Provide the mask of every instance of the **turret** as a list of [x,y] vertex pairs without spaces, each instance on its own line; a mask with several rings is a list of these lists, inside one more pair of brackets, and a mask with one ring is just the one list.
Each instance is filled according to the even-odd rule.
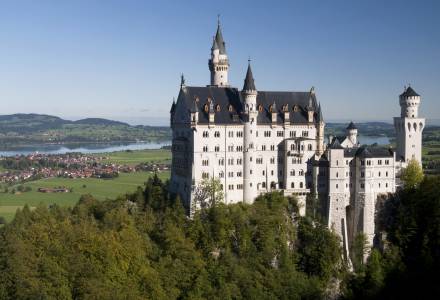
[[[244,102],[245,112],[248,113],[252,114],[257,112],[256,101],[257,95],[257,91],[255,85],[253,76],[250,64],[250,61],[248,61],[248,67],[242,91],[242,95]],[[248,116],[251,117],[251,115]]]
[[257,182],[255,174],[252,174],[253,170],[255,173],[255,159],[256,161],[254,142],[256,136],[257,126],[257,120],[258,112],[256,102],[257,96],[257,92],[249,60],[248,68],[241,93],[245,110],[245,115],[243,149],[243,159],[244,163],[243,174],[243,200],[248,203],[252,203],[257,196]]
[[320,103],[319,102],[316,120],[317,126],[318,127],[317,134],[317,153],[318,155],[322,155],[324,151],[324,127],[325,125],[324,120],[322,115],[322,111]]
[[211,48],[211,57],[208,64],[211,75],[210,85],[215,86],[221,87],[225,87],[229,86],[228,81],[228,76],[229,62],[225,47],[225,43],[223,39],[220,23],[220,21],[218,21],[217,31],[215,36],[213,39],[213,44]]
[[420,95],[415,92],[409,85],[399,97],[399,103],[401,107],[401,117],[414,118],[418,118],[418,110],[420,103]]
[[419,164],[421,164],[422,148],[422,134],[425,124],[425,118],[420,118],[418,115],[418,109],[421,102],[421,96],[411,87],[409,86],[404,88],[404,92],[399,95],[399,103],[401,107],[401,113],[400,117],[394,118],[394,122],[396,133],[396,158],[406,163],[413,159],[417,160]]
[[313,116],[315,113],[315,108],[313,105],[313,97],[315,94],[315,89],[312,87],[310,90],[309,103],[307,106],[307,118],[309,123],[313,123]]
[[346,129],[346,135],[349,140],[350,140],[353,145],[357,145],[357,138],[358,130],[354,123],[352,122],[350,122],[350,123]]

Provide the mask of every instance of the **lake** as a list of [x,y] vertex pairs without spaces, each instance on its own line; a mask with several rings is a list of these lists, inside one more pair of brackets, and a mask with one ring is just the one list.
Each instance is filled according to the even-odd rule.
[[[49,144],[39,145],[21,146],[5,151],[0,151],[0,156],[6,156],[27,155],[35,152],[49,154],[64,154],[70,152],[80,152],[86,154],[132,150],[159,149],[162,147],[170,145],[172,141],[161,141],[159,142],[150,142],[128,143],[93,144],[67,144],[59,145]],[[361,144],[368,144],[368,145],[376,143],[380,145],[387,145],[391,142],[388,137],[380,136],[376,137],[359,135],[358,139]]]
[[170,145],[171,141],[161,141],[159,142],[148,142],[128,143],[88,144],[70,144],[56,145],[52,144],[34,145],[16,147],[6,151],[0,151],[0,156],[6,156],[27,155],[32,153],[59,154],[63,154],[71,152],[80,152],[86,154],[132,150],[159,149],[162,147]]

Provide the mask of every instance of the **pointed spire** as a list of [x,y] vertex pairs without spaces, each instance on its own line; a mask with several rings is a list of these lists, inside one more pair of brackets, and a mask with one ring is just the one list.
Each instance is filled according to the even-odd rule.
[[250,62],[250,58],[248,61],[248,67],[246,75],[244,82],[243,90],[246,91],[250,90],[255,91],[256,91],[256,89],[252,72]]
[[318,122],[323,122],[322,110],[321,109],[321,105],[319,102],[318,106],[317,119]]
[[170,113],[173,113],[175,110],[176,105],[174,96],[173,99],[172,105],[170,111]]
[[213,35],[213,44],[211,50],[215,50],[220,48],[219,47],[217,43],[216,39]]
[[352,120],[347,127],[346,129],[349,130],[357,129],[357,128],[353,122]]
[[185,85],[185,80],[183,72],[181,75],[181,87],[184,87]]
[[[217,45],[220,54],[226,54],[225,45],[222,34],[220,21],[220,17],[218,14],[218,22],[217,31],[215,37],[215,42]],[[214,47],[214,45],[212,46]],[[214,49],[216,48],[212,48]]]

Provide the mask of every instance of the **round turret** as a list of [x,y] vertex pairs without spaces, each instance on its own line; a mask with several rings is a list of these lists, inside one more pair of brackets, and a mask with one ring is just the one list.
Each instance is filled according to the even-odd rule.
[[346,129],[347,138],[354,144],[352,145],[357,145],[357,138],[358,130],[354,123],[352,122],[350,122],[350,123]]
[[420,95],[415,92],[409,85],[399,97],[399,103],[401,107],[401,117],[414,118],[418,118],[418,110],[420,103]]

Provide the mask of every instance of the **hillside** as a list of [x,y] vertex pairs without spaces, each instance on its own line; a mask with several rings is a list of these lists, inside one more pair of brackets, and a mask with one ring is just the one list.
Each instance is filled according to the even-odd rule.
[[110,120],[98,118],[89,118],[75,121],[67,120],[55,116],[36,114],[15,114],[0,116],[0,149],[5,149],[22,145],[57,143],[61,144],[66,143],[136,142],[137,141],[152,141],[169,139],[171,130],[167,127],[139,126],[132,126],[126,123]]

